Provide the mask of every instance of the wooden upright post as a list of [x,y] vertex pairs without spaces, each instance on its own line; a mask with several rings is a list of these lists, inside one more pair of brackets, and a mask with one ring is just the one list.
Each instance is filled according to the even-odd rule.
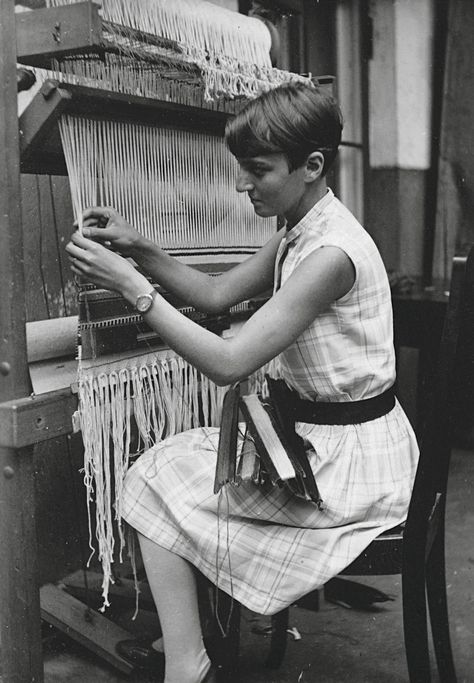
[[[3,683],[40,683],[43,679],[41,642],[39,592],[37,582],[33,460],[31,447],[16,450],[11,444],[1,444],[0,449],[0,675]],[[16,42],[14,0],[0,0],[0,275],[0,403],[27,396],[30,390],[27,366],[25,320],[25,294],[23,265],[18,130],[16,68]]]

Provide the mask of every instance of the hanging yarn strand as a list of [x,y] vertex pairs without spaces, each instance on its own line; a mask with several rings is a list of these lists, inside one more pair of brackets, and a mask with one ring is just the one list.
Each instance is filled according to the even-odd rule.
[[[115,554],[114,530],[118,529],[119,543],[118,554],[121,562],[125,539],[122,527],[122,489],[124,477],[129,465],[133,417],[144,448],[185,430],[200,426],[219,426],[223,399],[227,388],[216,385],[181,358],[173,355],[161,357],[155,352],[138,357],[97,366],[83,367],[79,377],[78,390],[84,450],[84,480],[87,491],[87,503],[89,519],[89,531],[92,536],[91,506],[94,502],[96,512],[94,526],[98,557],[103,569],[103,610],[108,604],[108,590],[113,577],[112,566]],[[249,378],[250,391],[261,391],[266,373],[277,376],[277,364],[273,361]],[[112,492],[111,471],[116,484]],[[91,554],[90,561],[95,548],[90,539]]]

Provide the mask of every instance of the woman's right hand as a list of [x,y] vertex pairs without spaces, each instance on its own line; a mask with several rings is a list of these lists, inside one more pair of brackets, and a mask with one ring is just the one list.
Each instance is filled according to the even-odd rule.
[[115,209],[108,207],[93,207],[86,209],[83,213],[83,235],[88,238],[98,241],[107,246],[119,252],[124,256],[132,256],[134,250],[138,245],[142,237],[135,228],[126,221]]

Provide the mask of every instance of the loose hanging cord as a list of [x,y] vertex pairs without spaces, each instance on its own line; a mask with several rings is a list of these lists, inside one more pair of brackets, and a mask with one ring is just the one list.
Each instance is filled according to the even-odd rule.
[[[90,592],[87,571],[86,572],[87,564],[84,549],[84,541],[81,524],[76,514],[75,518],[77,525],[77,529],[79,544],[79,549],[81,561],[81,568],[83,577],[85,593],[86,613],[90,614]],[[66,445],[67,459],[69,470],[69,479],[72,492],[73,501],[75,510],[80,510],[75,483],[75,478],[72,465],[71,435],[67,435],[66,440]]]

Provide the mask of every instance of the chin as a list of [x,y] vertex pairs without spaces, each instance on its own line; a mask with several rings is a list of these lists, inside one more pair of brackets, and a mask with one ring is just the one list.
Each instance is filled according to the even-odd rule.
[[272,217],[277,215],[277,212],[272,209],[269,208],[262,205],[263,206],[258,206],[253,205],[254,213],[260,217],[265,218]]

